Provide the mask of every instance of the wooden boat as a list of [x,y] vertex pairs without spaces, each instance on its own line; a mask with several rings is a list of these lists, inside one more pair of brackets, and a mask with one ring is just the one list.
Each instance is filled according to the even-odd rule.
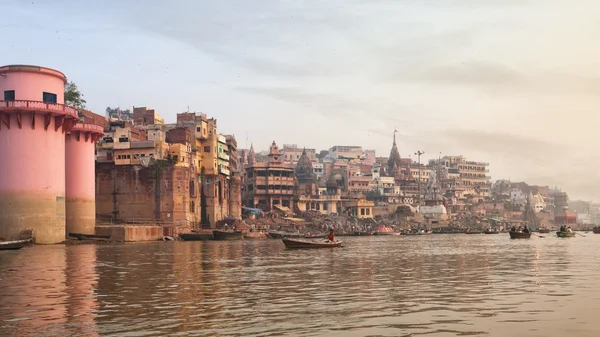
[[374,234],[370,232],[354,232],[348,235],[351,236],[371,236]]
[[574,232],[568,232],[556,231],[557,237],[565,238],[566,237],[575,237],[576,233]]
[[486,230],[485,229],[484,234],[497,234],[501,233],[498,231]]
[[372,234],[374,235],[395,235],[394,232],[390,231],[377,231]]
[[593,233],[596,234],[600,234],[600,227],[594,227],[593,229]]
[[327,234],[308,234],[303,237],[306,239],[323,239],[327,237]]
[[521,232],[514,231],[510,231],[509,234],[511,239],[528,239],[531,237],[531,233]]
[[272,231],[268,233],[269,236],[274,239],[291,238],[302,238],[305,236],[302,234],[293,233],[279,232]]
[[110,235],[95,235],[91,234],[73,233],[68,233],[69,237],[77,238],[79,240],[100,240],[105,241],[110,239]]
[[431,231],[428,231],[424,232],[410,232],[402,233],[402,235],[409,236],[416,236],[427,235],[431,235],[432,233]]
[[213,234],[211,233],[181,233],[183,234],[179,234],[180,238],[185,241],[204,241],[209,240],[213,238]]
[[544,228],[539,228],[538,232],[541,233],[550,233],[550,229]]
[[22,248],[32,240],[15,240],[13,241],[0,241],[0,250],[17,250]]
[[310,241],[299,239],[293,239],[283,238],[282,240],[286,248],[330,248],[341,247],[343,241],[336,241],[332,243],[326,240],[318,240]]
[[466,231],[463,233],[468,234],[481,234],[484,232],[477,230],[472,230],[470,231]]
[[241,231],[228,231],[214,230],[213,233],[213,239],[216,240],[239,240],[243,239],[243,232]]

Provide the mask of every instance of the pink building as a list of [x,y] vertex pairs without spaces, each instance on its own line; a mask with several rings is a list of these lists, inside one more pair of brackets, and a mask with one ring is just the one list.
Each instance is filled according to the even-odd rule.
[[[94,201],[94,143],[102,131],[91,125],[79,124],[78,111],[74,108],[64,105],[64,85],[67,79],[63,73],[49,68],[25,65],[0,66],[0,125],[0,210],[0,237],[7,239],[16,239],[31,232],[37,243],[48,244],[65,241],[67,217],[80,216],[80,212],[69,206],[71,200],[88,202],[91,188],[91,196]],[[90,214],[88,210],[82,213]]]

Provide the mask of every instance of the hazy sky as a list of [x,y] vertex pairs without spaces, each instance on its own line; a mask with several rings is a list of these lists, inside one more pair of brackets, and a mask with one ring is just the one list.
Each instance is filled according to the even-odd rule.
[[359,145],[377,150],[378,155],[388,156],[394,127],[399,130],[398,143],[402,157],[423,149],[428,157],[461,153],[471,159],[491,162],[491,177],[561,187],[573,197],[600,200],[599,114],[600,108],[600,1],[455,0],[205,1],[112,0],[104,1],[22,1],[4,0],[0,2],[2,41],[0,64],[34,64],[59,69],[79,85],[92,110],[103,115],[106,106],[147,106],[155,108],[168,122],[174,122],[176,113],[187,110],[202,111],[218,119],[219,132],[235,134],[241,148],[253,143],[257,150],[265,149],[274,141],[321,149],[337,145]]

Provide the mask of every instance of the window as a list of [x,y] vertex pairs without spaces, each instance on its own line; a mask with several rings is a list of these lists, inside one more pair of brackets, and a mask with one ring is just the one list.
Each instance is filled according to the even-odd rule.
[[50,103],[57,103],[57,95],[52,93],[43,92],[43,102]]
[[8,101],[15,100],[15,91],[13,90],[6,90],[8,91],[4,91],[4,100]]
[[131,159],[131,155],[128,154],[127,157],[127,159]]
[[365,216],[363,215],[365,215],[365,210],[366,209],[362,208],[360,210],[361,215]]
[[199,132],[201,132],[201,127],[197,126],[199,127],[196,127],[196,131]]
[[204,152],[210,152],[210,146],[205,146],[204,148]]
[[366,210],[366,215],[370,215],[370,210],[368,207]]

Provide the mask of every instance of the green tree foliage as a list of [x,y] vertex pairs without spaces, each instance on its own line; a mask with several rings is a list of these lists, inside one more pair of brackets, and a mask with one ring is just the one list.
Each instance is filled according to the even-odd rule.
[[64,100],[65,104],[73,107],[79,110],[85,109],[87,101],[83,98],[83,94],[79,90],[77,86],[74,82],[66,82],[64,89]]

